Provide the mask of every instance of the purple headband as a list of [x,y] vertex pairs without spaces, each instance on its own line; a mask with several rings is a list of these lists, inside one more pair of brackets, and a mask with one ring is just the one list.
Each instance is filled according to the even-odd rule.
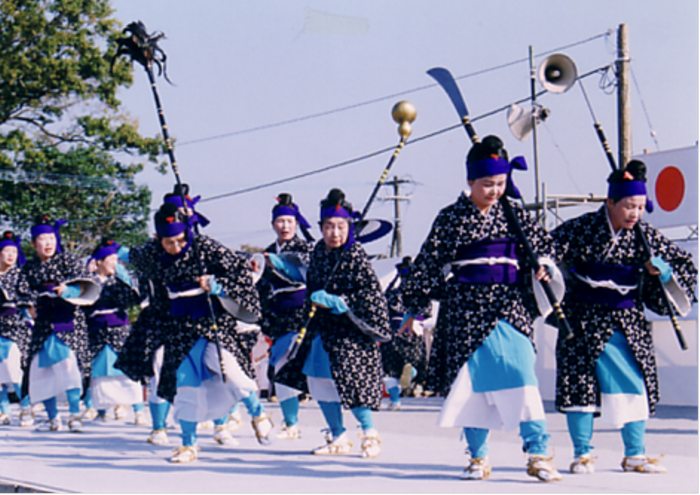
[[273,208],[272,215],[272,221],[281,216],[292,216],[298,221],[299,225],[307,229],[311,227],[311,226],[301,213],[298,206],[294,203],[290,206],[286,205],[282,206],[277,206]]
[[[647,196],[646,182],[642,181],[627,180],[621,182],[609,183],[607,197],[614,200],[632,196]],[[647,199],[645,209],[647,212],[652,213],[654,209],[654,203],[649,199]]]
[[113,241],[109,241],[109,244],[98,249],[94,253],[91,258],[98,261],[112,255],[116,255],[118,251],[121,246],[117,243]]
[[342,218],[349,220],[353,219],[353,215],[340,205],[335,206],[331,206],[322,208],[320,214],[321,222],[329,218],[335,217]]
[[54,234],[56,238],[56,253],[61,253],[63,251],[60,233],[60,227],[68,221],[59,218],[53,225],[47,224],[41,224],[33,226],[30,231],[32,240],[42,234]]
[[168,217],[168,220],[172,219],[173,221],[168,223],[155,223],[155,229],[158,236],[162,238],[169,237],[175,237],[186,231],[189,227],[186,223],[182,222],[176,222],[174,217]]
[[[186,195],[185,199],[188,209],[192,210],[193,213],[191,217],[193,223],[199,223],[202,227],[206,227],[210,222],[208,219],[201,214],[196,212],[194,207],[201,198],[201,196],[198,196],[193,199],[187,196]],[[182,197],[178,195],[172,195],[166,198],[164,202],[175,204],[179,208],[183,208]]]
[[348,238],[345,245],[345,249],[349,249],[352,244],[356,241],[354,236],[355,228],[355,222],[359,217],[359,212],[350,212],[340,205],[339,205],[322,208],[320,213],[321,223],[325,220],[333,217],[346,219],[349,223],[349,227]]
[[511,176],[513,169],[524,171],[528,169],[524,156],[518,156],[509,162],[503,158],[493,154],[491,157],[473,162],[467,162],[467,181],[473,181],[485,177],[494,175],[507,174],[507,184],[505,194],[510,197],[517,198],[521,198],[521,193],[515,185]]
[[17,265],[21,266],[27,261],[21,249],[21,238],[16,236],[16,243],[14,238],[10,238],[6,238],[0,241],[0,252],[6,247],[11,246],[16,248],[18,252],[17,261]]
[[610,199],[618,199],[631,196],[647,195],[646,185],[644,181],[634,181],[626,180],[628,181],[617,182],[609,184],[607,197]]
[[469,181],[473,181],[483,177],[503,174],[507,174],[511,172],[511,164],[503,158],[493,155],[491,157],[473,162],[467,162],[467,178]]

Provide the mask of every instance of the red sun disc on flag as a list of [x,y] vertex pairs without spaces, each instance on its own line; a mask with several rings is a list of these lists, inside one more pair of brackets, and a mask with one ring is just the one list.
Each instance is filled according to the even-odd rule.
[[685,190],[685,181],[682,172],[674,166],[669,166],[662,169],[657,178],[655,186],[655,191],[656,201],[661,209],[665,211],[670,212],[678,208],[684,198]]

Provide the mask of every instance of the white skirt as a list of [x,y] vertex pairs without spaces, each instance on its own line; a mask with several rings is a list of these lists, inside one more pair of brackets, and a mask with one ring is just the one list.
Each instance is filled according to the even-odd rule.
[[0,362],[0,385],[9,385],[17,383],[21,383],[23,374],[21,370],[21,356],[17,346],[14,342],[10,347],[10,348],[7,358],[1,361]]
[[529,385],[521,387],[485,392],[474,392],[467,362],[461,369],[442,408],[437,424],[441,427],[471,427],[498,430],[503,428],[507,431],[514,431],[521,422],[546,419],[540,392],[537,386]]
[[93,377],[90,382],[90,391],[95,409],[107,409],[113,406],[120,405],[131,405],[143,402],[143,387],[138,383],[131,380],[127,376],[115,376]]
[[59,396],[69,390],[76,388],[80,389],[82,394],[82,379],[76,356],[72,350],[70,350],[69,357],[57,363],[47,367],[39,368],[39,355],[33,357],[30,367],[29,384],[29,395],[32,403],[37,403],[55,397]]
[[283,384],[279,383],[275,383],[275,392],[279,402],[282,402],[289,399],[297,396],[301,394],[301,391]]
[[204,363],[213,378],[202,381],[201,385],[197,387],[189,386],[178,387],[174,402],[174,418],[179,421],[201,422],[220,418],[228,414],[233,407],[242,399],[248,397],[250,393],[258,390],[257,385],[254,380],[247,376],[234,356],[225,349],[221,348],[221,354],[226,372],[226,383],[222,382],[220,364],[217,348],[214,343],[208,342],[204,352]]
[[314,400],[322,402],[341,402],[341,400],[334,381],[329,378],[318,378],[307,376],[307,381],[310,395],[312,396]]

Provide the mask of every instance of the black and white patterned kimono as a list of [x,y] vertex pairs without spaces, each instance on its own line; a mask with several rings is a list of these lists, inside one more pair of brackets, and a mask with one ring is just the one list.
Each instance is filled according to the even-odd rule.
[[96,357],[103,349],[105,345],[109,345],[117,354],[121,353],[124,344],[130,333],[131,329],[127,313],[128,309],[139,304],[141,297],[136,287],[130,285],[116,275],[108,275],[104,281],[100,280],[102,288],[99,299],[93,304],[84,308],[88,324],[90,353]]
[[[290,280],[283,272],[267,266],[258,284],[263,316],[260,323],[262,333],[275,342],[278,338],[290,332],[298,329],[304,317],[305,285],[301,282]],[[313,244],[295,237],[284,243],[279,250],[276,242],[267,247],[264,252],[281,255],[289,253],[294,255],[298,264],[304,267],[308,267]]]
[[[138,277],[138,284],[142,308],[136,320],[131,325],[131,329],[120,350],[115,366],[132,380],[146,383],[147,379],[153,376],[154,355],[157,349],[163,345],[165,333],[171,324],[170,309],[170,301],[166,298],[155,298],[155,286],[150,279]],[[153,240],[148,242],[149,248],[155,251],[157,241]],[[155,276],[156,268],[154,265],[151,275]]]
[[[33,358],[41,351],[49,337],[54,335],[75,353],[82,378],[85,384],[91,374],[91,364],[94,356],[90,351],[86,320],[81,306],[93,301],[99,296],[99,286],[81,261],[72,254],[60,252],[43,262],[37,255],[21,267],[18,288],[18,304],[24,306],[34,306],[37,312],[28,351],[23,382],[23,394],[27,394],[30,379],[29,372]],[[62,284],[77,283],[85,285],[85,293],[75,300],[67,300],[60,297],[54,297],[53,287]]]
[[218,338],[220,345],[234,357],[248,377],[255,379],[251,353],[257,339],[256,333],[246,331],[230,311],[235,307],[234,312],[252,323],[260,318],[260,302],[244,259],[236,255],[217,241],[200,234],[196,238],[198,254],[206,274],[215,276],[217,283],[221,285],[228,302],[219,297],[211,296],[216,318],[217,331],[213,329],[211,318],[206,310],[199,316],[194,313],[178,314],[177,304],[173,304],[168,292],[180,292],[199,287],[197,280],[202,274],[191,247],[172,261],[158,241],[152,241],[130,250],[129,261],[135,268],[140,280],[150,280],[153,285],[153,297],[150,304],[156,308],[168,308],[168,312],[154,317],[153,323],[159,323],[165,351],[158,392],[159,396],[172,402],[176,394],[177,380],[176,373],[179,366],[201,337],[213,343]]
[[[515,235],[507,221],[500,203],[493,205],[487,215],[482,214],[464,192],[456,202],[440,211],[429,233],[403,282],[403,301],[409,314],[418,314],[433,300],[438,300],[440,304],[428,366],[427,389],[447,395],[460,370],[496,327],[498,321],[503,320],[533,341],[533,318],[539,315],[532,292],[530,270],[518,269],[518,283],[462,283],[457,272],[445,280],[450,271],[455,271],[460,268],[452,263],[460,261],[460,254],[482,240],[514,239]],[[529,214],[516,203],[510,202],[524,232],[537,255],[553,258],[554,251],[551,239],[544,229],[530,218]],[[520,245],[514,250],[519,260],[524,260]]]
[[[416,369],[418,381],[425,372],[426,363],[426,350],[423,336],[410,332],[405,332],[401,335],[398,335],[402,320],[406,312],[402,299],[401,279],[398,275],[390,284],[385,293],[388,306],[392,336],[391,341],[380,344],[383,368],[385,375],[394,378],[400,378],[405,364],[410,364]],[[429,308],[421,312],[421,316],[429,317]]]
[[0,337],[6,339],[15,343],[20,354],[21,369],[23,369],[28,365],[27,360],[29,344],[31,337],[31,326],[21,318],[21,315],[17,306],[17,287],[20,275],[20,270],[16,265],[4,272],[0,274]]
[[[331,375],[343,408],[350,409],[364,406],[378,411],[381,400],[382,373],[381,360],[377,341],[387,341],[390,337],[387,304],[376,275],[363,248],[357,243],[353,243],[348,249],[340,248],[327,251],[325,243],[319,240],[313,251],[307,277],[307,293],[306,312],[311,308],[310,295],[324,288],[328,293],[343,298],[349,309],[346,313],[337,316],[319,308],[309,327],[302,348],[295,359],[283,367],[277,378],[281,384],[290,364],[298,370],[304,363],[315,335],[320,335],[323,348],[329,357]],[[326,287],[326,282],[339,257],[343,259]]]
[[[559,259],[570,274],[574,271],[585,276],[592,264],[600,263],[611,279],[615,270],[632,268],[631,273],[641,288],[630,292],[631,307],[612,308],[609,304],[588,301],[588,285],[575,276],[568,278],[566,296],[562,306],[575,335],[574,339],[558,341],[556,352],[557,361],[556,406],[560,411],[579,406],[600,405],[600,392],[595,364],[615,331],[623,334],[641,371],[646,389],[649,410],[652,414],[659,399],[657,370],[651,329],[644,317],[644,306],[661,315],[667,314],[658,286],[643,266],[645,261],[641,242],[636,238],[634,230],[622,229],[617,237],[614,236],[608,218],[607,208],[604,206],[598,210],[568,221],[552,231]],[[674,245],[646,222],[639,222],[647,238],[653,256],[659,256],[671,266],[676,280],[691,302],[695,299],[697,272],[690,255]],[[610,298],[615,297],[611,289]]]

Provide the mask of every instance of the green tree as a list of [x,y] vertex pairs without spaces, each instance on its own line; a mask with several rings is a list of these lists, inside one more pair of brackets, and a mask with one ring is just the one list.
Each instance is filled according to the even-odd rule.
[[141,137],[134,122],[121,112],[116,93],[118,86],[129,86],[132,82],[132,68],[128,60],[119,60],[110,71],[116,48],[115,39],[123,36],[119,22],[111,16],[113,11],[107,0],[1,0],[0,5],[0,225],[26,234],[36,214],[47,214],[55,219],[64,218],[69,222],[61,230],[66,248],[83,256],[104,235],[127,245],[144,242],[151,195],[147,186],[136,186],[133,181],[148,161],[157,164],[164,147],[162,139]]

